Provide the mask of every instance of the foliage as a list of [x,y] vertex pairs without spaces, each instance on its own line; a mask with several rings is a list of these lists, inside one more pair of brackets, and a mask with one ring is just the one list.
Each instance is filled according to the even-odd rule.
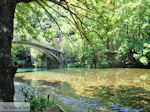
[[11,48],[12,54],[11,52],[12,58],[13,60],[18,61],[18,57],[17,59],[16,55],[19,51],[20,50],[24,49],[23,48],[19,46],[13,46],[12,50]]
[[61,112],[59,108],[55,105],[54,100],[50,99],[47,99],[43,94],[39,94],[34,90],[30,88],[29,88],[25,87],[27,88],[22,88],[22,91],[28,102],[29,100],[30,104],[31,112],[45,112],[49,111],[50,112]]
[[[148,15],[150,2],[148,0],[144,0],[132,1],[131,0],[122,2],[124,1],[121,0],[115,1],[104,0],[106,1],[91,1],[87,6],[87,2],[82,4],[86,7],[87,7],[93,10],[88,11],[79,11],[78,14],[81,15],[84,13],[89,17],[85,19],[82,17],[83,26],[79,27],[84,27],[84,31],[88,38],[92,44],[92,46],[90,46],[88,42],[84,42],[84,39],[80,39],[83,41],[79,44],[76,42],[78,42],[79,38],[75,38],[78,40],[73,43],[78,44],[75,46],[82,46],[77,50],[79,51],[71,54],[76,54],[80,61],[82,63],[93,66],[94,63],[96,63],[97,67],[127,67],[129,66],[134,67],[138,65],[138,66],[142,66],[142,64],[145,66],[149,64],[149,48],[147,47],[149,43],[149,31],[150,27],[149,23],[150,17],[149,13]],[[75,52],[74,51],[70,49],[72,53],[73,52]],[[84,58],[85,62],[82,62]],[[71,56],[73,55],[68,55]]]
[[137,54],[134,54],[133,57],[138,60],[144,65],[148,65],[149,61],[150,63],[149,57],[150,59],[150,44],[148,43],[144,43],[144,44],[142,48],[144,48],[142,50],[138,50]]
[[31,57],[30,50],[29,48],[23,47],[19,45],[13,45],[12,50],[11,48],[12,54],[12,60],[16,61],[19,65],[19,67],[32,67],[33,66],[31,61]]
[[42,59],[43,53],[33,49],[31,49],[31,55],[34,61],[34,64],[33,64],[37,69],[37,67],[41,67],[43,59],[42,61]]
[[149,48],[147,44],[150,44],[150,36],[149,32],[150,26],[150,21],[149,8],[150,4],[149,0],[130,0],[126,1],[120,0],[82,0],[73,0],[58,2],[56,1],[52,3],[47,0],[37,0],[36,2],[32,2],[27,4],[21,3],[17,5],[15,16],[15,26],[14,24],[15,31],[15,35],[19,37],[23,40],[28,40],[31,38],[36,39],[40,41],[49,42],[53,46],[57,48],[61,49],[61,51],[67,54],[71,61],[69,62],[74,62],[79,61],[79,66],[102,67],[126,67],[130,66],[133,67],[137,65],[142,66],[142,64],[145,66],[149,65],[150,60],[149,57]]

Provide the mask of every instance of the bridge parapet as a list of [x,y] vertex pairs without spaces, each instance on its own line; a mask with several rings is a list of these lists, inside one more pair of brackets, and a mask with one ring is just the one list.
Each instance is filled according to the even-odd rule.
[[57,48],[52,46],[48,43],[46,42],[39,42],[36,40],[32,38],[31,38],[24,40],[15,36],[13,38],[13,42],[19,42],[26,41],[26,42],[40,45],[44,47],[52,49],[59,52],[61,51]]

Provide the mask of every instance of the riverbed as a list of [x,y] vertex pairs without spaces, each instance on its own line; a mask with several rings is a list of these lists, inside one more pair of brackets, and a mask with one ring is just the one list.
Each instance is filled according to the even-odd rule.
[[97,69],[75,69],[58,69],[39,71],[34,71],[28,70],[28,72],[25,70],[19,69],[18,73],[17,73],[15,78],[15,82],[22,82],[27,84],[35,88],[46,95],[50,95],[55,101],[58,104],[67,112],[102,112],[100,111],[109,112],[116,112],[120,111],[125,112],[141,112],[139,111],[150,112],[150,70],[148,69],[133,68],[127,69],[129,68]]

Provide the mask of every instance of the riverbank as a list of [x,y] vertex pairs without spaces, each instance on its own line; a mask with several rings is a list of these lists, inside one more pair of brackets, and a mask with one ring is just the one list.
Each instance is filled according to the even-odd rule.
[[59,105],[55,104],[54,100],[52,99],[49,98],[51,97],[43,96],[45,95],[39,92],[35,89],[34,89],[30,86],[25,83],[17,82],[13,83],[15,84],[15,89],[14,102],[29,102],[30,104],[30,112],[65,112]]

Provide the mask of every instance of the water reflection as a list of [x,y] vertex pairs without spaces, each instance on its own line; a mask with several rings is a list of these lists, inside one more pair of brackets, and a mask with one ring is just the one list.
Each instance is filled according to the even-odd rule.
[[53,70],[38,72],[24,73],[20,73],[16,74],[16,79],[17,81],[26,82],[35,87],[40,91],[46,93],[53,93],[57,100],[68,112],[87,112],[110,111],[131,111],[135,112],[142,111],[149,112],[150,110],[150,74],[150,70],[148,69],[68,69],[70,70],[64,69],[60,69],[62,70]]

